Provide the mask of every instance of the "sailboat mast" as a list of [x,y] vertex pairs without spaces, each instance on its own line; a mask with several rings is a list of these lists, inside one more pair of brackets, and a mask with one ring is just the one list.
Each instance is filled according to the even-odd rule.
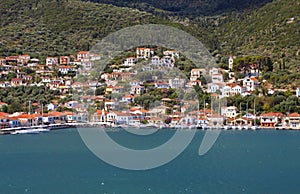
[[247,102],[246,115],[246,124],[248,127],[248,100]]

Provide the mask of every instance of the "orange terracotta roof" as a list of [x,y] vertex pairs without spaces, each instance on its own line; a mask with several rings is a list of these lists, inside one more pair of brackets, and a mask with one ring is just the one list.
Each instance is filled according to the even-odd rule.
[[[98,115],[102,115],[103,113],[103,111],[101,110],[97,110],[96,113]],[[104,114],[107,115],[109,113],[106,111],[104,111]]]
[[267,113],[261,114],[262,117],[280,117],[284,115],[280,112],[271,112]]
[[258,81],[255,77],[253,77],[251,78],[250,79],[256,82]]
[[48,113],[50,117],[51,116],[62,116],[64,114],[61,112],[57,112],[53,111],[55,112],[50,112]]
[[88,54],[90,52],[86,51],[79,51],[78,54]]
[[300,114],[296,112],[294,113],[292,113],[287,116],[289,117],[300,117]]

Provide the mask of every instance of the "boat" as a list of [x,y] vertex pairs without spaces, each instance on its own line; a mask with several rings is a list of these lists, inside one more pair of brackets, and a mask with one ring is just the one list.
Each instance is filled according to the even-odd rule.
[[25,129],[17,130],[11,133],[11,134],[15,135],[20,134],[37,134],[41,132],[37,129],[33,129],[29,128],[31,129]]
[[229,125],[225,125],[224,128],[224,130],[229,130],[233,128]]

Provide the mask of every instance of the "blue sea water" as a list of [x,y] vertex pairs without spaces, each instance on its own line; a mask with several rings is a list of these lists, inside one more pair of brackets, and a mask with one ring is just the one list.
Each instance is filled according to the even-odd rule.
[[[0,136],[0,193],[127,193],[217,193],[300,193],[300,131],[277,131],[273,130],[257,131],[225,131],[221,133],[216,143],[208,153],[202,156],[197,155],[199,146],[204,135],[203,131],[197,132],[192,142],[185,151],[174,160],[163,166],[154,169],[142,171],[135,171],[120,169],[105,163],[90,152],[81,139],[76,129],[65,129],[36,135],[14,135]],[[162,130],[146,138],[133,137],[123,132],[109,132],[110,136],[116,141],[127,146],[139,147],[143,149],[154,147],[170,138],[174,132],[170,130]]]

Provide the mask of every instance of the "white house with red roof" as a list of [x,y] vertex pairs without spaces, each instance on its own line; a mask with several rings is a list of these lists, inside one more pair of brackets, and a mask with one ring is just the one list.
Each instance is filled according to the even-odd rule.
[[12,78],[11,81],[11,86],[19,86],[23,85],[23,79],[21,78]]
[[89,60],[89,52],[87,51],[79,51],[77,54],[77,60],[81,61],[88,60]]
[[66,65],[70,64],[70,57],[66,56],[60,56],[60,65]]
[[262,127],[276,127],[274,126],[278,124],[281,123],[283,116],[283,114],[279,112],[271,112],[269,113],[261,114],[260,117],[260,122]]
[[300,129],[300,114],[295,112],[296,113],[292,113],[287,116],[286,119],[288,121],[288,125],[290,128],[299,129]]
[[148,48],[142,47],[144,48],[137,48],[136,51],[136,55],[138,59],[150,59],[153,55],[154,57],[154,49],[152,48]]
[[53,66],[58,65],[58,58],[56,57],[47,57],[46,60],[46,66]]
[[246,91],[253,91],[258,87],[259,83],[259,81],[254,77],[245,77],[243,81],[243,87],[247,88],[246,89]]
[[137,62],[137,61],[136,57],[127,57],[129,58],[125,58],[127,59],[125,60],[123,65],[126,66],[134,66]]

